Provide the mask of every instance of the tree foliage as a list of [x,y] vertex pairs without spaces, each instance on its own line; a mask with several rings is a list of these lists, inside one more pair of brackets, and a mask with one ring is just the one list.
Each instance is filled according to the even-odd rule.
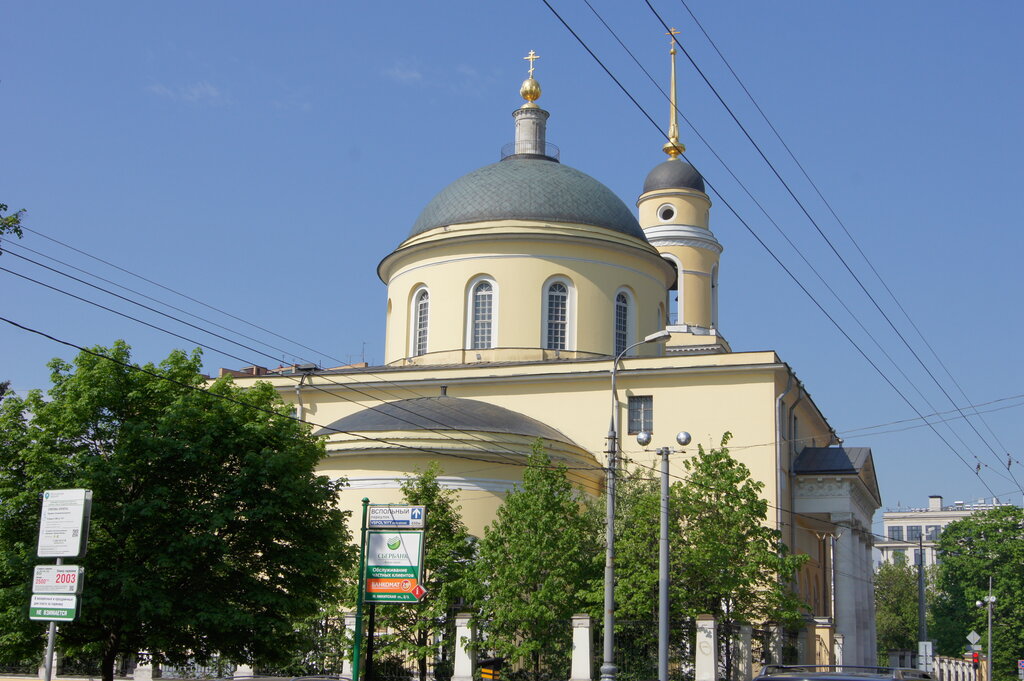
[[993,617],[993,676],[996,681],[1013,679],[1017,674],[1016,660],[1024,655],[1024,560],[1024,510],[1015,506],[1002,506],[983,512],[979,512],[945,526],[937,546],[939,561],[936,602],[934,608],[936,624],[933,634],[937,638],[939,652],[948,655],[960,655],[966,643],[965,636],[974,629],[982,636],[982,650],[987,650],[987,610],[975,604],[989,594],[989,578],[996,600]]
[[889,650],[916,650],[918,638],[918,579],[917,568],[909,565],[904,558],[891,563],[883,563],[876,572],[874,579],[874,591],[877,639],[877,649],[880,663],[885,662]]
[[25,211],[19,210],[12,213],[7,213],[8,209],[7,204],[0,203],[0,242],[2,242],[2,237],[6,234],[12,234],[20,238],[22,237],[22,228],[21,219]]
[[[700,446],[696,455],[683,461],[684,474],[670,485],[669,522],[671,641],[681,641],[690,637],[690,624],[698,614],[712,614],[722,622],[799,622],[801,605],[787,586],[805,558],[789,555],[779,532],[766,527],[768,505],[760,496],[764,484],[751,479],[748,469],[728,454],[726,433],[721,447],[706,451]],[[639,469],[624,477],[617,488],[616,527],[616,631],[620,648],[628,647],[636,658],[646,658],[653,665],[657,650],[657,632],[661,480],[649,470]]]
[[[401,485],[405,502],[411,505],[423,505],[426,511],[426,523],[424,531],[424,579],[422,583],[428,593],[416,604],[377,604],[377,627],[388,632],[381,637],[380,648],[389,653],[400,653],[418,660],[420,681],[426,681],[430,659],[451,661],[453,652],[456,609],[466,596],[475,550],[475,545],[461,517],[454,490],[443,488],[438,479],[441,471],[436,462],[432,462],[426,469],[405,479]],[[445,676],[435,671],[435,677]]]
[[600,531],[581,504],[567,477],[564,466],[553,464],[538,442],[529,457],[522,484],[508,494],[493,524],[487,528],[480,543],[475,572],[475,602],[479,608],[478,621],[488,648],[516,663],[521,663],[536,677],[568,678],[571,644],[571,616],[583,610],[585,586],[600,573],[600,548],[596,539]]
[[720,447],[707,450],[698,445],[698,455],[683,461],[687,481],[681,486],[678,501],[682,521],[680,543],[675,554],[681,573],[672,597],[686,615],[712,614],[721,621],[754,622],[773,621],[788,626],[799,626],[803,605],[788,586],[808,557],[792,554],[783,542],[781,532],[766,525],[768,503],[760,496],[765,484],[751,478],[749,469],[730,455],[727,446],[731,434],[725,433]]
[[177,350],[157,366],[132,367],[129,348],[122,342],[80,353],[73,364],[54,359],[48,401],[36,390],[23,400],[9,397],[0,404],[0,628],[7,654],[38,653],[44,624],[25,620],[39,511],[38,493],[47,488],[86,488],[94,491],[88,554],[78,562],[87,569],[79,620],[60,628],[59,646],[67,652],[102,656],[104,678],[110,681],[115,655],[150,651],[158,662],[203,661],[217,652],[239,662],[276,661],[285,656],[295,636],[295,622],[318,612],[321,603],[338,599],[339,577],[352,561],[351,538],[336,498],[342,484],[314,474],[324,446],[304,424],[288,417],[288,409],[266,383],[243,390],[224,378],[205,389],[198,350],[190,356]]

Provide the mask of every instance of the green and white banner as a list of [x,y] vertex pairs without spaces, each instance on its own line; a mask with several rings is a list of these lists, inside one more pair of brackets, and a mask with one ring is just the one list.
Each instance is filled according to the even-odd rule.
[[70,622],[75,620],[77,613],[77,596],[73,595],[43,594],[33,594],[31,598],[29,618],[33,620]]
[[369,530],[367,534],[365,585],[365,602],[418,602],[426,592],[421,583],[423,543],[423,531]]

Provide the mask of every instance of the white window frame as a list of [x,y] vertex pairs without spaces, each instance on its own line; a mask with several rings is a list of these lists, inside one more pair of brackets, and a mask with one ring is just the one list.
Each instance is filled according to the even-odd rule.
[[[629,395],[627,399],[626,421],[627,425],[627,434],[632,435],[642,432],[653,433],[653,395]],[[638,417],[639,423],[637,424],[632,420],[633,406],[637,404]],[[643,426],[649,426],[646,430]]]
[[[465,348],[470,350],[489,349],[497,347],[498,327],[498,287],[494,278],[486,275],[474,277],[468,284],[466,294],[466,321]],[[475,294],[477,287],[482,283],[488,283],[491,287],[491,301],[490,340],[489,345],[483,348],[474,348],[475,306]]]
[[[574,351],[576,347],[576,291],[571,279],[564,276],[554,276],[545,281],[541,291],[542,321],[540,332],[540,340],[541,348],[549,350],[557,350]],[[548,337],[549,313],[548,306],[548,294],[550,287],[557,283],[562,283],[566,288],[565,348],[549,348],[547,343]]]
[[[624,348],[636,342],[637,314],[637,306],[635,302],[635,297],[630,289],[621,286],[616,292],[613,301],[613,346],[614,354],[617,355],[621,351],[617,346],[618,302],[619,296],[625,296],[626,300],[626,308],[627,312],[625,341]],[[637,349],[635,348],[628,353],[631,356],[635,355]]]
[[[430,310],[430,296],[428,286],[420,285],[413,290],[410,303],[409,344],[409,357],[417,357],[427,354],[429,350]],[[427,306],[425,323],[423,331],[422,349],[419,343],[421,329],[420,308],[420,298],[426,294]]]

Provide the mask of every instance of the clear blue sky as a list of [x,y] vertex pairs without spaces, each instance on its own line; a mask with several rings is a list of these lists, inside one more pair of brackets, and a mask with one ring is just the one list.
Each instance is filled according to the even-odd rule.
[[[28,227],[262,327],[255,329],[31,233],[0,257],[1,266],[188,336],[182,340],[0,271],[0,315],[79,345],[129,341],[139,361],[158,361],[174,347],[213,346],[205,355],[208,371],[251,363],[381,361],[385,292],[374,265],[403,239],[425,202],[457,176],[494,161],[509,140],[527,51],[536,50],[550,139],[562,149],[562,161],[603,181],[632,206],[648,170],[661,160],[661,136],[540,0],[513,2],[454,1],[439,3],[108,2],[84,4],[6,3],[0,59],[0,201],[27,210]],[[774,349],[791,365],[847,444],[873,447],[885,507],[924,505],[928,494],[969,501],[995,493],[1020,504],[1020,489],[1004,465],[1024,484],[1023,405],[1020,358],[1021,304],[1022,79],[1019,50],[1021,3],[900,2],[837,3],[689,2],[696,15],[966,394],[966,399],[907,321],[677,0],[653,3],[803,203],[958,405],[989,403],[983,420],[956,418],[936,434],[916,421],[865,432],[859,429],[917,416],[755,241],[726,202],[777,254],[922,415],[954,408],[851,278],[685,57],[679,55],[682,111],[904,372],[905,378],[803,263],[688,124],[680,127],[691,158],[713,187],[712,229],[722,243],[721,328],[735,350]],[[669,112],[666,101],[581,0],[564,0],[555,7],[663,128]],[[270,357],[157,316],[14,257],[50,262],[17,246],[36,250],[211,320],[189,320],[206,330],[218,323],[258,340],[216,329]],[[643,2],[590,1],[661,84],[668,78],[665,30]],[[48,386],[47,360],[75,352],[0,322],[1,373],[19,392]],[[699,439],[718,436],[681,421]]]

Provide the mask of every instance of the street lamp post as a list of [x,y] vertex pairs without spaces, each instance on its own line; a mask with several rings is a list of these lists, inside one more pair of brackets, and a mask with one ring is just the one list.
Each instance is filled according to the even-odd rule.
[[646,343],[666,342],[670,337],[670,332],[662,329],[625,348],[615,356],[611,370],[611,395],[612,405],[610,425],[607,437],[606,506],[606,559],[604,581],[604,616],[603,661],[600,670],[601,681],[615,681],[618,669],[615,664],[614,641],[615,612],[614,589],[614,546],[615,490],[618,444],[618,404],[616,388],[616,378],[618,365],[621,359],[632,349]]
[[[659,681],[668,681],[668,648],[670,617],[669,598],[669,469],[669,456],[673,451],[671,447],[661,447],[656,450],[661,457],[660,533],[659,542],[659,628],[658,675]],[[676,435],[676,443],[683,448],[690,443],[691,437],[688,432],[682,431]],[[652,438],[650,433],[642,432],[637,435],[637,442],[642,446],[648,445]]]
[[981,600],[976,602],[977,607],[987,607],[987,647],[986,670],[986,681],[992,681],[992,628],[993,610],[996,598],[992,593],[992,578],[990,575],[989,580],[989,594]]

